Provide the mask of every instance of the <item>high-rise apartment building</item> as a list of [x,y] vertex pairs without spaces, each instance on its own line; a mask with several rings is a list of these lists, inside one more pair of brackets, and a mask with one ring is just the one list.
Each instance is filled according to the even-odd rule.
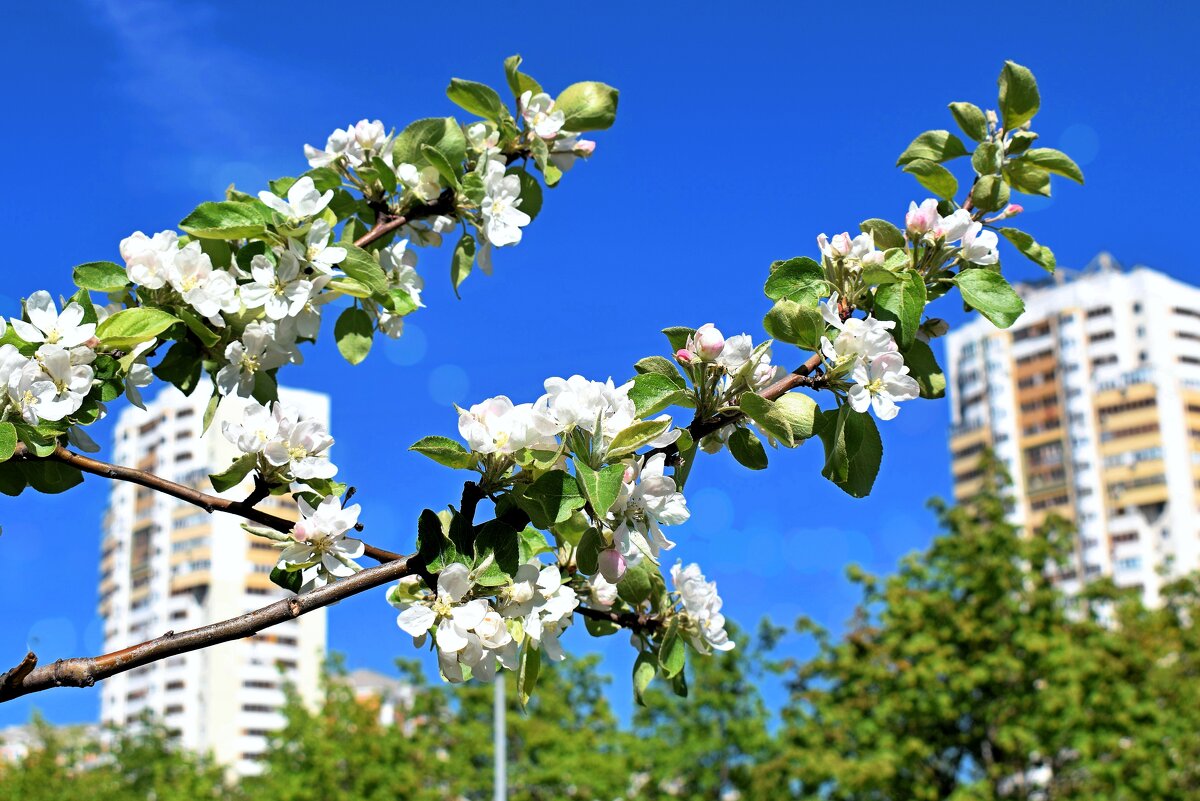
[[1072,520],[1079,531],[1072,563],[1060,578],[1068,593],[1094,577],[1111,575],[1118,585],[1141,589],[1148,603],[1158,602],[1162,570],[1174,576],[1200,567],[1200,289],[1141,266],[1124,272],[1107,254],[1101,254],[1086,271],[1074,274],[1063,271],[1042,282],[1019,287],[1027,312],[1009,330],[998,330],[980,318],[946,336],[946,368],[952,408],[950,443],[956,499],[968,499],[979,487],[979,454],[990,446],[1012,474],[1017,502],[1013,517],[1030,530],[1052,512]]
[[[241,518],[204,510],[132,483],[114,482],[102,537],[99,611],[103,621],[106,653],[173,631],[189,629],[240,615],[288,595],[268,579],[279,550],[241,528]],[[283,682],[291,682],[310,704],[319,701],[319,672],[326,646],[326,612],[322,609],[266,630],[252,637],[169,658],[107,679],[101,686],[101,721],[125,726],[148,710],[165,723],[184,748],[211,753],[217,761],[242,774],[254,773],[270,732],[282,727]],[[143,410],[131,406],[121,413],[116,426],[115,461],[212,493],[207,476],[228,466],[239,453],[220,433],[222,421],[240,418],[242,405],[235,397],[224,400],[206,437],[200,435],[208,394],[202,387],[189,397],[168,386]],[[299,408],[303,415],[329,424],[329,397],[311,392],[280,389],[281,400]],[[289,497],[268,497],[259,508],[293,520],[299,512]],[[252,489],[250,478],[224,495],[244,498]]]

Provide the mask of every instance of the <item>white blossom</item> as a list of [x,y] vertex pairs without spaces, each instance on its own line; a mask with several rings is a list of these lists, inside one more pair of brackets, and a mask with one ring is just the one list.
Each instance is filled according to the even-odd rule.
[[409,240],[404,239],[393,243],[379,252],[380,264],[388,278],[390,287],[405,292],[418,307],[423,307],[420,296],[425,284],[416,270],[417,254],[409,246]]
[[290,360],[290,355],[275,342],[276,326],[268,322],[254,321],[247,326],[240,341],[234,341],[227,346],[224,355],[227,364],[217,372],[217,385],[222,395],[239,395],[247,398],[251,396],[258,372],[279,368]]
[[499,130],[488,131],[488,127],[484,122],[478,122],[467,127],[466,136],[469,146],[486,158],[499,154],[500,150],[498,146],[499,138]]
[[422,201],[429,203],[437,199],[441,192],[440,174],[435,167],[429,166],[419,170],[414,164],[402,163],[396,169],[396,174],[399,181],[411,190]]
[[600,572],[588,578],[588,601],[591,606],[602,609],[609,609],[618,600],[618,592],[616,584],[611,582]]
[[841,364],[860,359],[869,362],[882,353],[897,351],[897,345],[889,331],[895,327],[895,321],[881,321],[871,316],[864,319],[851,317],[843,321],[838,310],[838,294],[834,293],[827,301],[821,304],[821,313],[826,322],[840,331],[832,343],[827,337],[822,337],[822,353],[832,363]]
[[329,460],[328,451],[334,442],[326,427],[319,421],[301,417],[298,410],[276,401],[273,411],[278,424],[276,436],[267,441],[262,450],[263,455],[267,462],[277,468],[286,468],[293,477],[302,481],[308,479],[328,479],[337,474],[337,467]]
[[318,192],[311,177],[302,176],[287,190],[287,199],[285,200],[268,191],[259,191],[258,196],[263,203],[289,220],[300,220],[317,215],[328,205],[334,194],[332,190],[326,190],[323,194]]
[[358,167],[363,161],[363,150],[353,135],[353,130],[349,126],[347,130],[337,129],[328,137],[323,151],[307,144],[304,147],[305,156],[310,166],[316,168],[327,166],[335,163],[344,158],[349,162],[351,166]]
[[15,318],[11,318],[13,328],[17,335],[28,343],[44,343],[69,348],[83,344],[94,336],[96,325],[92,323],[83,323],[84,308],[76,302],[67,303],[60,314],[53,299],[46,290],[34,292],[26,301],[25,310],[30,322]]
[[523,631],[533,644],[543,650],[550,659],[557,661],[562,660],[565,656],[557,637],[571,622],[574,609],[578,606],[579,600],[574,590],[562,583],[561,574],[557,565],[541,566],[535,563],[520,566],[513,578],[512,584],[501,593],[503,600],[500,611],[503,616],[522,619]]
[[[543,382],[546,392],[534,405],[538,423],[551,433],[561,433],[577,426],[609,441],[636,420],[636,408],[629,396],[633,381],[616,387],[611,378],[605,382],[590,381],[578,374],[566,379],[554,377]],[[596,429],[597,420],[601,426]]]
[[314,221],[306,234],[303,242],[294,238],[288,240],[288,250],[296,259],[320,273],[332,276],[336,265],[344,261],[347,255],[346,248],[329,244],[332,234],[329,223],[322,218]]
[[636,457],[627,462],[621,491],[608,516],[608,523],[613,529],[615,546],[630,564],[636,564],[644,554],[656,560],[661,551],[671,549],[676,545],[663,534],[661,526],[679,525],[687,521],[690,515],[684,496],[678,491],[674,479],[665,475],[665,454],[657,453],[647,459]]
[[[78,353],[59,345],[43,344],[38,349],[33,359],[26,360],[18,369],[13,369],[9,376],[8,387],[9,398],[20,411],[25,422],[35,426],[40,418],[47,421],[61,420],[78,410],[91,389],[94,372],[88,364],[95,355],[86,348],[78,348]],[[5,353],[5,362],[9,361],[10,355]]]
[[872,407],[880,420],[891,420],[899,413],[897,402],[914,399],[919,396],[919,386],[915,379],[908,375],[909,369],[898,352],[879,354],[868,363],[861,361],[855,366],[850,375],[853,385],[848,391],[849,404],[857,412],[863,412]]
[[146,362],[146,354],[155,347],[158,341],[153,339],[146,342],[139,343],[129,354],[132,360],[125,379],[125,393],[130,402],[142,409],[146,408],[140,392],[140,388],[148,386],[153,382],[153,375],[150,367]]
[[252,257],[250,269],[253,281],[240,286],[241,301],[248,308],[262,308],[269,319],[277,321],[300,313],[311,296],[313,288],[312,282],[300,276],[300,264],[295,255],[289,251],[283,251],[278,254],[278,265],[274,265],[265,255],[259,254]]
[[365,546],[360,540],[345,536],[357,523],[361,508],[357,504],[344,508],[336,497],[325,497],[314,510],[301,496],[297,498],[301,519],[295,524],[291,535],[293,542],[280,553],[280,566],[289,571],[317,569],[307,575],[304,590],[326,585],[329,576],[344,578],[352,575],[361,569],[353,560],[363,556]]
[[[482,647],[482,643],[475,631],[486,619],[491,607],[486,599],[464,600],[470,592],[473,584],[468,567],[459,563],[453,563],[442,569],[439,574],[436,593],[421,590],[419,577],[409,577],[397,588],[389,593],[388,600],[401,610],[397,618],[397,625],[416,640],[423,641],[425,635],[433,628],[435,642],[442,655],[456,655],[474,643]],[[495,639],[490,626],[485,626],[485,631]]]
[[964,261],[983,266],[996,264],[999,258],[997,250],[998,238],[994,231],[982,230],[982,224],[978,222],[973,222],[962,237],[962,248],[959,257]]
[[547,140],[553,140],[562,128],[565,120],[565,114],[560,110],[554,110],[554,100],[546,93],[542,92],[535,95],[532,91],[526,90],[519,99],[519,109],[527,130],[531,131],[540,138]]
[[240,308],[236,281],[230,273],[214,268],[208,255],[202,251],[198,242],[190,242],[175,253],[168,268],[168,280],[172,287],[202,316],[216,322],[224,322],[220,317],[220,312],[237,312]]
[[159,232],[150,237],[138,230],[121,241],[119,247],[120,253],[126,264],[126,272],[129,280],[148,289],[159,289],[167,283],[167,271],[178,248],[178,237],[176,233],[168,230]]
[[549,160],[563,172],[567,172],[571,169],[578,158],[588,158],[594,151],[596,143],[591,140],[584,140],[578,139],[576,134],[567,134],[561,131],[558,137],[550,147]]
[[520,179],[515,175],[506,175],[503,161],[492,161],[487,164],[487,169],[484,182],[485,194],[480,211],[483,224],[483,232],[488,242],[497,247],[519,243],[522,237],[522,228],[531,222],[531,217],[518,208],[520,201]]
[[696,625],[684,628],[697,652],[706,653],[710,650],[727,651],[736,647],[725,630],[725,619],[720,612],[722,601],[717,592],[716,583],[707,581],[698,564],[693,563],[684,568],[677,562],[671,569],[672,581],[683,605],[683,611],[689,622]]
[[554,447],[553,439],[538,429],[538,420],[534,417],[533,404],[514,405],[507,396],[497,396],[473,405],[467,410],[459,409],[458,427],[460,434],[473,452],[481,454],[512,454],[524,448],[542,445]]

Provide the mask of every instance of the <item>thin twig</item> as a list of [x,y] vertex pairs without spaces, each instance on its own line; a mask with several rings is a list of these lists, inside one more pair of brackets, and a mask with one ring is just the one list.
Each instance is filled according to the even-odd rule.
[[169,632],[162,636],[119,651],[92,657],[80,657],[62,660],[36,668],[36,657],[31,653],[17,666],[0,677],[0,702],[54,687],[88,687],[103,679],[162,659],[250,636],[264,629],[287,621],[410,574],[416,570],[416,560],[411,557],[402,557],[393,561],[360,571],[353,576],[301,595],[285,599],[238,617],[179,633]]
[[603,610],[580,606],[575,611],[582,616],[596,620],[612,623],[619,626],[637,631],[654,632],[661,626],[661,619],[655,616],[634,612],[616,612],[609,610]]
[[[43,459],[57,461],[74,467],[84,472],[106,478],[128,482],[149,488],[196,506],[210,513],[218,511],[234,515],[282,533],[290,533],[295,523],[259,509],[249,502],[257,496],[257,489],[244,501],[223,498],[202,492],[192,487],[173,482],[149,472],[106,462],[78,454],[60,445],[48,456],[40,457],[30,453],[23,443],[18,443],[13,458],[32,460]],[[402,558],[401,555],[366,544],[363,551],[368,557],[380,562],[390,562]]]

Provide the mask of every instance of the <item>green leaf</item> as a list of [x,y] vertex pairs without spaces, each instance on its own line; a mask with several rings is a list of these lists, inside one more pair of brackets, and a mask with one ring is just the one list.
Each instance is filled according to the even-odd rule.
[[646,706],[644,694],[649,685],[657,673],[657,664],[653,656],[648,652],[640,652],[636,660],[633,669],[633,687],[636,702],[641,706]]
[[151,307],[134,307],[117,312],[98,325],[95,334],[102,341],[105,348],[119,350],[130,350],[139,343],[153,339],[174,325],[180,322],[178,318],[162,310]]
[[1051,173],[1068,178],[1080,184],[1084,183],[1083,173],[1076,163],[1063,152],[1050,148],[1033,148],[1026,152],[1022,160],[1030,162]]
[[976,141],[981,142],[987,138],[988,132],[986,117],[982,109],[970,102],[955,102],[948,105],[957,124],[967,136]]
[[1017,131],[1011,135],[1006,145],[1006,152],[1010,157],[1025,153],[1039,137],[1037,133],[1030,131]]
[[526,526],[519,534],[519,559],[521,564],[528,563],[540,554],[551,552],[555,549],[548,544],[544,534],[531,526]]
[[1013,228],[1002,228],[998,231],[1025,256],[1052,274],[1056,268],[1056,260],[1054,254],[1049,248],[1039,244],[1026,232]]
[[213,489],[218,492],[224,492],[238,485],[255,469],[257,462],[257,454],[244,454],[233,462],[229,467],[222,471],[209,476]]
[[742,395],[739,405],[743,413],[760,427],[762,431],[777,440],[786,447],[795,447],[799,442],[812,436],[817,408],[816,403],[806,395],[791,393],[782,396],[775,401],[770,401],[755,393],[749,392]]
[[883,251],[895,248],[903,248],[906,243],[905,235],[900,229],[888,221],[876,218],[871,218],[860,223],[860,231],[872,234],[875,246]]
[[271,570],[270,577],[271,582],[282,588],[295,594],[299,592],[303,583],[302,570],[297,570],[291,571],[283,569],[279,567],[276,567]]
[[584,507],[586,502],[574,477],[562,470],[550,470],[535,480],[517,500],[521,508],[528,514],[533,525],[540,529],[545,529],[568,520],[575,511]]
[[822,474],[852,497],[864,497],[869,494],[879,470],[882,456],[882,444],[874,421],[869,414],[858,414],[846,404],[839,409],[820,413],[817,432],[825,445],[826,461]]
[[427,566],[433,565],[439,558],[447,541],[443,529],[441,520],[436,513],[426,508],[420,515],[418,521],[417,552],[418,559]]
[[612,464],[595,471],[578,459],[575,459],[576,479],[584,495],[590,504],[598,519],[603,518],[615,503],[620,493],[625,468],[624,464]]
[[426,436],[409,447],[409,450],[419,453],[445,466],[456,469],[468,469],[475,465],[476,459],[463,445],[456,441],[442,436]]
[[776,340],[796,345],[802,349],[816,351],[820,349],[821,338],[825,332],[826,325],[820,313],[814,308],[785,299],[775,301],[774,305],[764,318],[764,328]]
[[153,375],[175,386],[186,395],[190,395],[199,383],[202,367],[201,353],[192,341],[186,339],[175,342],[166,353],[159,363],[152,368]]
[[915,340],[903,354],[905,364],[909,369],[909,373],[917,382],[920,388],[920,397],[934,399],[943,397],[945,392],[946,380],[942,370],[938,364],[931,348],[925,341]]
[[508,170],[507,175],[516,175],[520,182],[520,196],[517,207],[532,219],[536,218],[543,204],[542,189],[536,178],[520,167],[513,167]]
[[338,350],[349,363],[356,365],[363,361],[371,349],[374,331],[370,316],[362,309],[352,307],[344,310],[335,323],[334,334]]
[[394,143],[393,150],[395,164],[408,163],[421,167],[431,164],[421,145],[428,145],[436,149],[451,165],[463,163],[466,155],[466,140],[459,124],[453,117],[420,119],[410,124],[398,135]]
[[670,418],[665,420],[644,420],[636,422],[618,433],[613,439],[605,455],[605,460],[611,462],[621,459],[647,444],[667,431],[671,424]]
[[681,390],[675,382],[666,376],[655,373],[646,373],[635,376],[628,396],[634,402],[636,417],[645,418],[656,414],[669,406],[687,401],[691,396],[687,390]]
[[615,88],[599,82],[579,82],[567,87],[556,99],[554,109],[563,112],[564,118],[563,128],[576,133],[609,128],[614,123],[618,102],[618,92]]
[[953,280],[960,290],[964,301],[998,327],[1007,329],[1024,311],[1024,302],[1002,275],[991,270],[976,268],[969,268],[961,271]]
[[342,245],[346,252],[346,258],[337,266],[350,277],[364,286],[373,294],[384,294],[390,285],[386,274],[372,253],[347,243]]
[[959,138],[947,130],[931,130],[921,134],[913,140],[897,160],[896,166],[902,166],[916,159],[923,159],[939,163],[969,154],[965,146]]
[[634,366],[635,371],[640,374],[646,374],[653,373],[665,376],[681,389],[686,388],[686,380],[680,373],[676,363],[661,356],[651,356],[639,360]]
[[1003,162],[1003,150],[999,144],[989,141],[979,145],[972,156],[972,166],[978,175],[994,175],[1000,172]]
[[521,564],[520,553],[519,534],[517,530],[503,521],[494,519],[486,522],[480,526],[474,542],[475,564],[479,565],[490,555],[494,558],[489,566],[476,574],[475,579],[478,584],[491,587],[507,585]]
[[584,623],[585,627],[589,634],[594,637],[598,637],[609,636],[618,632],[621,627],[611,621],[603,620],[599,620],[589,617],[584,617]]
[[896,327],[894,333],[901,349],[907,349],[915,339],[927,301],[924,279],[918,272],[908,272],[901,275],[904,280],[880,286],[875,292],[874,313],[878,319],[896,322]]
[[594,575],[599,571],[598,556],[604,545],[603,541],[597,529],[593,527],[589,527],[582,536],[576,549],[576,563],[580,571],[587,575]]
[[73,268],[73,279],[76,286],[87,290],[107,293],[120,292],[130,283],[124,268],[112,262],[102,261],[82,264]]
[[15,428],[11,422],[0,422],[0,462],[4,462],[10,459],[14,454],[18,439]]
[[1050,173],[1042,168],[1023,159],[1009,161],[1004,167],[1003,174],[1013,190],[1027,194],[1047,197],[1051,195]]
[[1002,209],[1008,204],[1010,195],[1009,185],[1001,178],[997,176],[990,175],[979,178],[971,192],[972,201],[976,207],[985,211],[996,211]]
[[422,151],[429,163],[437,169],[438,173],[447,186],[457,188],[459,184],[457,170],[438,149],[426,144],[421,144]]
[[489,86],[477,82],[453,78],[446,90],[446,94],[451,101],[469,112],[494,122],[499,123],[507,111],[498,93]]
[[688,338],[692,336],[695,332],[694,328],[682,326],[673,326],[662,330],[662,332],[668,339],[673,353],[686,347]]
[[1036,81],[1031,71],[1027,68],[1011,61],[1006,61],[999,78],[999,105],[1004,128],[1008,130],[1015,130],[1033,118],[1040,106],[1040,97]]
[[654,588],[654,577],[657,576],[661,584],[661,576],[658,572],[658,568],[648,559],[642,559],[635,565],[628,568],[618,585],[618,594],[620,598],[633,606],[637,606],[650,599]]
[[926,159],[912,159],[904,165],[903,169],[915,176],[920,184],[938,197],[944,199],[951,199],[957,194],[958,184],[953,174],[948,170],[936,162]]
[[678,621],[676,617],[668,627],[659,652],[659,665],[664,678],[672,678],[679,674],[684,668],[686,663],[686,644],[678,629]]
[[470,234],[464,234],[455,247],[451,262],[451,275],[453,287],[457,297],[458,289],[471,272],[474,263],[476,250],[476,242]]
[[815,261],[806,257],[799,257],[773,264],[763,291],[769,299],[775,300],[786,299],[805,306],[816,306],[820,298],[828,294],[823,267]]
[[549,147],[544,139],[536,137],[532,141],[530,147],[536,167],[541,171],[548,186],[555,186],[561,178],[563,172],[551,161]]
[[531,640],[527,639],[521,651],[518,675],[518,693],[522,707],[527,705],[534,692],[540,668],[541,659],[540,650],[534,647]]
[[181,306],[176,309],[178,315],[186,325],[189,330],[199,339],[204,346],[210,348],[216,345],[220,339],[220,335],[213,331],[208,326],[191,308]]
[[194,237],[231,240],[252,237],[263,233],[270,214],[268,209],[257,202],[222,201],[201,203],[197,208],[180,222],[179,227]]
[[504,64],[507,83],[515,98],[519,99],[526,90],[536,94],[542,93],[542,88],[538,82],[528,75],[519,71],[519,67],[522,62],[521,55],[514,55],[505,59]]
[[729,438],[728,445],[731,453],[738,462],[749,469],[756,470],[765,469],[768,465],[768,458],[765,450],[759,438],[748,428],[737,428]]
[[36,491],[46,494],[56,494],[64,492],[83,482],[83,475],[79,469],[59,462],[38,460],[22,462],[20,468],[24,474],[28,485]]

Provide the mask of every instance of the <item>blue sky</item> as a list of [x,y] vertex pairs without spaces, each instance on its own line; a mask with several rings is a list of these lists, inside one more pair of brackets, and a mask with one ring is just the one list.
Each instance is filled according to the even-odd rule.
[[[622,89],[617,127],[599,134],[595,157],[566,176],[519,247],[498,253],[494,277],[471,276],[459,302],[450,290],[445,253],[423,255],[427,309],[412,317],[403,340],[378,346],[366,363],[352,369],[327,341],[284,382],[331,393],[340,477],[358,486],[371,542],[394,549],[410,547],[419,510],[456,502],[462,477],[404,451],[427,433],[454,434],[452,405],[499,394],[532,401],[548,375],[627,378],[636,358],[666,351],[661,327],[714,321],[727,333],[761,333],[762,283],[771,260],[814,253],[817,233],[837,233],[875,215],[900,221],[908,202],[926,195],[893,161],[910,139],[925,129],[953,127],[945,104],[959,99],[994,107],[996,76],[1005,57],[1029,65],[1039,78],[1045,111],[1034,121],[1042,142],[1073,154],[1088,176],[1087,188],[1057,181],[1054,199],[1030,202],[1020,226],[1054,249],[1061,265],[1083,266],[1101,249],[1188,280],[1200,277],[1178,234],[1195,223],[1186,199],[1198,181],[1197,13],[1180,4],[1006,2],[1002,18],[882,3],[727,6],[676,3],[427,5],[339,14],[326,3],[177,4],[109,1],[14,5],[0,38],[9,124],[0,132],[9,182],[0,202],[11,235],[0,302],[6,316],[36,288],[67,292],[73,264],[117,257],[117,242],[132,231],[171,228],[200,201],[218,197],[231,181],[247,191],[306,168],[300,147],[365,116],[399,127],[415,118],[456,113],[442,91],[452,75],[503,85],[502,58],[520,51],[528,71],[553,91],[577,80],[602,80]],[[698,561],[719,584],[730,616],[750,625],[764,614],[784,623],[802,612],[835,627],[848,616],[857,595],[841,575],[848,561],[882,572],[935,533],[924,499],[949,491],[945,402],[910,403],[885,429],[885,458],[874,496],[855,502],[820,478],[820,445],[774,454],[770,471],[751,474],[723,455],[700,462],[687,488],[693,514],[671,556]],[[99,525],[108,487],[90,477],[66,496],[1,498],[0,662],[14,663],[29,645],[45,660],[97,652],[100,634],[95,612]],[[333,608],[329,643],[353,664],[386,669],[396,655],[412,653],[380,591]],[[96,691],[58,690],[0,706],[0,725],[24,721],[35,706],[54,721],[92,720],[99,710]],[[607,648],[615,704],[627,709],[630,653],[623,639]],[[1007,251],[1006,273],[1034,278],[1039,270]],[[777,360],[794,365],[801,354],[780,346]],[[953,303],[944,303],[943,316],[963,319]]]

